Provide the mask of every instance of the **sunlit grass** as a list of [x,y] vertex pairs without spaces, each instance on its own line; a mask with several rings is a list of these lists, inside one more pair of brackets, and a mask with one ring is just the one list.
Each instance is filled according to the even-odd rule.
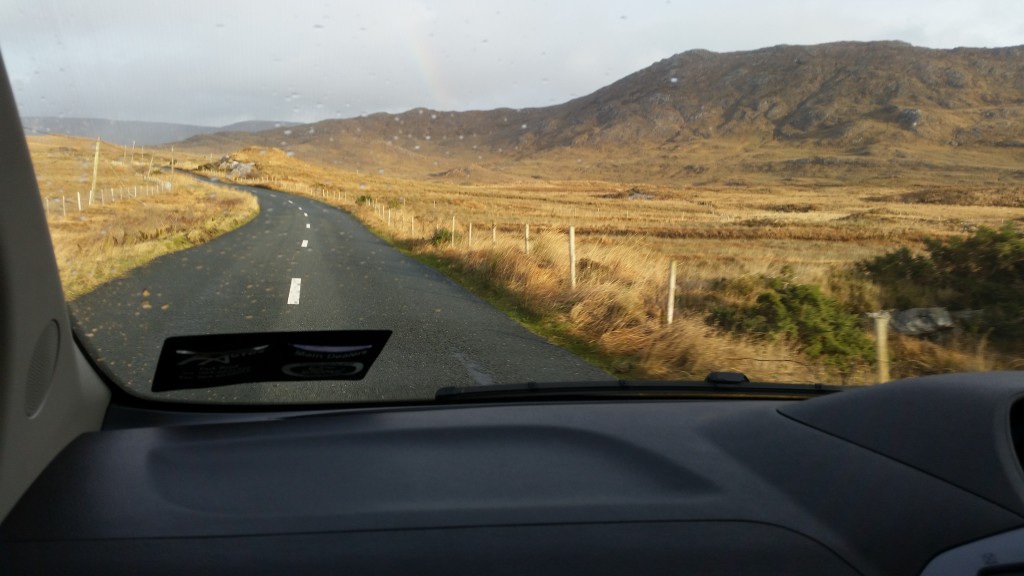
[[151,173],[150,160],[138,152],[134,163],[125,148],[101,144],[101,161],[93,203],[89,205],[95,141],[66,137],[29,137],[29,146],[45,205],[56,257],[66,297],[71,300],[132,269],[145,264],[162,255],[203,243],[252,219],[258,212],[257,200],[248,194],[200,182],[189,174],[179,172],[173,175],[160,169],[170,157],[157,157]]
[[[414,180],[351,172],[300,161],[278,150],[253,148],[233,154],[234,159],[257,164],[257,175],[246,182],[311,196],[353,212],[385,238],[426,259],[508,309],[522,311],[522,320],[555,341],[560,337],[599,357],[597,363],[624,377],[701,378],[711,370],[741,370],[756,379],[798,382],[838,382],[841,377],[802,355],[791,343],[730,334],[706,324],[707,307],[739,296],[724,294],[717,288],[723,280],[787,273],[797,282],[817,285],[859,313],[878,309],[878,290],[849,272],[849,265],[903,245],[918,249],[925,238],[961,235],[981,225],[996,227],[1007,221],[1024,221],[1021,186],[998,183],[1012,165],[999,156],[956,156],[943,151],[927,151],[928,160],[904,160],[902,177],[884,185],[867,184],[874,177],[866,172],[846,178],[829,172],[797,178],[764,171],[762,162],[728,180],[713,177],[704,183],[655,183],[508,177],[506,181],[427,177]],[[895,375],[1016,366],[1019,360],[998,355],[968,338],[930,346],[903,338],[894,344]],[[678,261],[675,323],[665,326],[668,265]],[[568,226],[576,227],[579,286],[569,287]],[[864,364],[842,380],[853,383],[873,382],[874,368]],[[429,240],[439,228],[454,229],[454,241],[435,244]],[[998,172],[973,171],[957,163],[987,162]],[[790,150],[763,161],[777,162],[802,156]],[[531,165],[538,174],[557,173],[557,166]],[[713,157],[705,149],[707,163],[728,162],[727,156]],[[530,253],[526,254],[525,227],[530,226]],[[216,169],[205,173],[223,177]]]

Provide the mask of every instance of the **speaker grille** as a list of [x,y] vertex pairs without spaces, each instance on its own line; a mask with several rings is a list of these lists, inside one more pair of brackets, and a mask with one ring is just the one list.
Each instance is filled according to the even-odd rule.
[[51,387],[56,368],[60,344],[60,334],[59,325],[55,320],[51,320],[43,330],[37,341],[31,357],[25,391],[25,405],[26,415],[31,418],[37,414],[41,408]]

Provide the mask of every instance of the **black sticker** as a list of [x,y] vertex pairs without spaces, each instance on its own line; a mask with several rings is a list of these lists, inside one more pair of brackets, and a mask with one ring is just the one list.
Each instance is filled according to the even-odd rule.
[[277,332],[171,337],[164,341],[152,387],[152,392],[207,388],[246,383],[322,380],[358,380],[364,377],[391,335],[391,330],[366,331]]

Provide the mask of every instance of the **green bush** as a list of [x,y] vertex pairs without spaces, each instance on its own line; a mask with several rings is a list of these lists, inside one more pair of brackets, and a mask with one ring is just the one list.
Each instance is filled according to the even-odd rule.
[[366,195],[361,195],[356,198],[356,204],[360,205],[367,204],[372,204],[373,200],[372,196]]
[[441,246],[450,244],[453,238],[452,233],[449,229],[441,227],[435,230],[431,240],[434,246]]
[[977,328],[990,334],[994,342],[1016,343],[1024,333],[1024,238],[1012,224],[1006,224],[998,230],[982,227],[969,236],[945,240],[929,239],[925,241],[925,254],[915,255],[903,248],[857,264],[857,268],[882,288],[884,306],[897,308],[942,306],[956,310],[984,310]]
[[789,277],[763,277],[759,294],[752,305],[741,307],[717,307],[709,318],[710,322],[736,332],[760,334],[766,337],[783,336],[800,345],[803,353],[812,358],[819,359],[843,374],[849,374],[859,364],[870,363],[874,357],[874,346],[860,327],[858,315],[847,311],[839,302],[824,295],[817,286],[793,283]]

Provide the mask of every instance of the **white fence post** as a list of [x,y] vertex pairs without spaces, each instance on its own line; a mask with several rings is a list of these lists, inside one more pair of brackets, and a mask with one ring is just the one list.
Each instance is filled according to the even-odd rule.
[[570,280],[571,289],[575,290],[577,285],[576,268],[575,230],[574,226],[570,226],[568,235],[569,239],[569,258]]
[[673,321],[674,312],[677,264],[674,260],[670,264],[668,284],[668,295],[666,307],[666,325],[671,325]]

